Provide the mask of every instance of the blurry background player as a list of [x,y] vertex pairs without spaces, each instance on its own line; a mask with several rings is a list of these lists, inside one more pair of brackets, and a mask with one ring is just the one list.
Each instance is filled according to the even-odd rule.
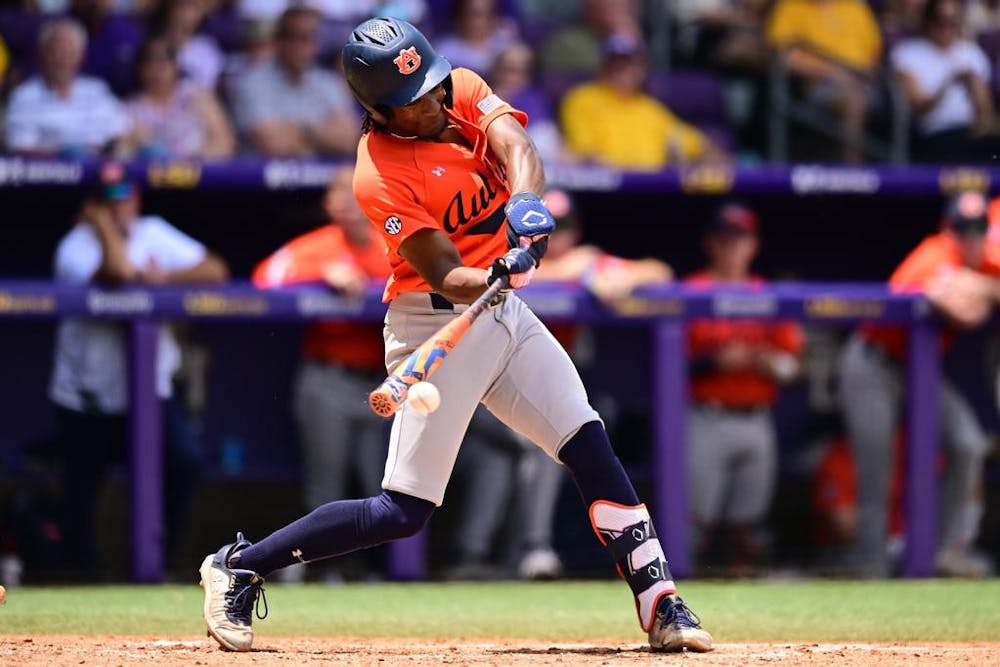
[[[777,468],[777,442],[771,409],[777,398],[779,385],[795,379],[800,371],[804,336],[796,323],[746,320],[707,319],[691,321],[688,331],[691,406],[688,425],[688,454],[692,512],[698,533],[699,565],[705,568],[721,565],[725,574],[751,574],[763,551],[761,529],[774,491]],[[703,289],[727,286],[754,288],[766,283],[750,269],[759,249],[757,214],[741,204],[727,203],[717,210],[707,228],[703,246],[708,260],[706,268],[685,278],[686,286]]]
[[[99,573],[94,531],[96,505],[108,467],[126,456],[127,418],[129,403],[125,333],[122,323],[109,320],[68,319],[59,323],[49,395],[57,407],[58,440],[65,462],[62,526],[65,542],[65,564],[69,571],[89,577]],[[225,263],[200,244],[159,217],[139,215],[140,196],[119,165],[109,164],[102,171],[99,189],[84,205],[78,221],[60,241],[55,254],[55,281],[63,283],[113,286],[134,283],[157,285],[189,283],[222,283],[229,277]],[[192,494],[200,474],[201,452],[186,416],[173,395],[172,378],[180,363],[180,348],[168,325],[161,326],[157,351],[156,392],[161,401],[166,499],[166,555],[170,557],[186,516]]]
[[[908,344],[904,328],[864,323],[852,337],[841,358],[841,394],[849,441],[854,449],[857,472],[858,530],[850,565],[859,576],[886,576],[892,567],[887,554],[887,518],[892,470],[892,444],[903,396],[901,368]],[[926,238],[905,258],[889,279],[890,289],[902,292],[922,292],[949,325],[942,335],[942,346],[947,347],[958,332],[978,327],[985,323],[1000,297],[1000,251],[995,240],[988,240],[987,203],[982,193],[967,191],[953,197],[945,209],[939,232]],[[971,406],[947,379],[942,377],[940,395],[942,445],[949,457],[942,498],[939,544],[936,566],[941,575],[988,576],[993,564],[973,550],[983,508],[982,491],[982,465],[989,441]]]
[[[304,510],[309,511],[331,501],[350,497],[349,488],[353,476],[362,495],[378,495],[388,443],[384,420],[373,413],[364,400],[360,400],[385,378],[381,324],[323,321],[307,324],[302,352],[302,360],[294,382],[294,415],[301,445]],[[336,170],[323,202],[330,224],[292,240],[256,267],[252,279],[255,286],[270,288],[306,282],[322,282],[348,297],[362,298],[371,283],[383,283],[391,273],[384,244],[362,212],[352,192],[353,166]],[[291,582],[304,576],[304,565],[290,567],[282,580]]]

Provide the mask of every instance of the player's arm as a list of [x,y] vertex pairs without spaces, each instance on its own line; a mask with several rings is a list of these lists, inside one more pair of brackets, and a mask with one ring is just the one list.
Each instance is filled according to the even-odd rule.
[[486,131],[488,141],[490,148],[500,162],[505,167],[511,193],[532,192],[540,196],[545,186],[544,168],[538,151],[529,135],[518,121],[511,114],[502,114],[492,121]]
[[503,114],[494,119],[487,128],[487,138],[491,149],[505,168],[511,196],[505,208],[507,220],[507,240],[510,248],[527,248],[537,267],[547,248],[548,235],[555,229],[554,220],[540,198],[545,184],[544,171],[539,153],[533,142],[518,120],[509,114]]
[[420,275],[434,290],[453,303],[472,303],[486,288],[486,270],[463,265],[459,251],[445,233],[439,230],[425,228],[415,232],[405,239],[399,247],[398,252]]
[[198,263],[190,267],[164,273],[164,282],[168,284],[187,284],[220,283],[226,282],[230,276],[227,265],[221,258],[212,253],[206,253],[205,257]]

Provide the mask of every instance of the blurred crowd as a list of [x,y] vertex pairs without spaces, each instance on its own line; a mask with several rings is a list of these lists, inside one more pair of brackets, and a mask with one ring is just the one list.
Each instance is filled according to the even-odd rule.
[[86,156],[100,153],[121,158],[223,160],[246,154],[279,157],[348,156],[356,144],[360,115],[341,74],[339,51],[353,25],[377,13],[407,19],[426,31],[453,66],[470,68],[483,75],[501,96],[530,114],[530,133],[548,162],[595,162],[626,169],[651,170],[682,163],[809,159],[836,161],[989,161],[998,148],[995,103],[1000,93],[1000,7],[992,0],[379,0],[23,0],[0,8],[0,84],[4,113],[3,145],[7,151],[32,155]]

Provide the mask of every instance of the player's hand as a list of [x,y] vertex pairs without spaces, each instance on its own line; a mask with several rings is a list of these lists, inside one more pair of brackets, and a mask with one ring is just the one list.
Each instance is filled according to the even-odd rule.
[[537,266],[547,249],[548,236],[556,228],[553,217],[539,197],[531,192],[520,192],[512,195],[505,207],[505,213],[507,217],[507,239],[509,248],[518,248],[528,244],[528,251],[534,259]]
[[329,286],[349,297],[358,298],[363,297],[369,283],[366,277],[360,270],[345,262],[330,262],[321,268],[322,277]]
[[110,207],[105,203],[95,199],[88,199],[84,204],[81,211],[80,216],[82,220],[93,225],[112,224]]
[[536,263],[529,250],[521,248],[515,248],[510,250],[502,257],[496,259],[488,270],[486,280],[487,286],[504,276],[509,276],[509,284],[512,289],[519,289],[528,285],[531,281],[536,269]]

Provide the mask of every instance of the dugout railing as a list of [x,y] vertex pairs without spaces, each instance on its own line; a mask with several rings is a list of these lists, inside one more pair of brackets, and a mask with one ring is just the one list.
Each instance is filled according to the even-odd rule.
[[[905,506],[907,533],[902,573],[912,577],[932,575],[935,544],[937,495],[934,468],[938,443],[937,389],[941,370],[935,320],[926,300],[918,295],[891,294],[882,284],[777,283],[763,289],[699,291],[678,287],[647,288],[606,308],[576,285],[536,285],[522,292],[532,310],[546,321],[650,327],[652,334],[651,391],[653,445],[650,460],[654,510],[659,532],[676,577],[690,575],[693,566],[687,506],[686,458],[687,372],[685,333],[687,320],[706,317],[784,319],[848,326],[859,321],[893,322],[908,327],[906,426],[909,437]],[[113,289],[59,285],[42,281],[0,280],[0,319],[56,319],[64,317],[92,317],[122,320],[130,330],[130,456],[129,475],[133,580],[144,582],[161,581],[164,571],[161,537],[163,528],[162,465],[158,400],[155,393],[155,348],[160,320],[238,321],[246,324],[324,319],[379,321],[386,311],[375,289],[363,300],[347,299],[316,286],[262,291],[245,284],[210,287],[160,288],[132,287]],[[397,580],[423,579],[427,572],[425,536],[421,535],[389,545],[388,575]]]

